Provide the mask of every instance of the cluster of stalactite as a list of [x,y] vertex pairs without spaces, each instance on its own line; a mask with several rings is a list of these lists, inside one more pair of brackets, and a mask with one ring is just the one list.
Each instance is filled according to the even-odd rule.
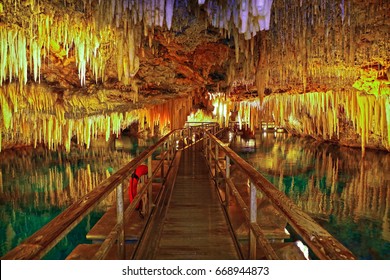
[[387,32],[389,1],[368,1],[342,0],[328,1],[324,0],[302,1],[274,0],[270,28],[264,39],[265,49],[265,57],[261,66],[264,73],[262,77],[265,81],[264,87],[275,87],[287,90],[291,88],[297,88],[303,92],[310,91],[322,85],[329,85],[333,88],[353,84],[359,75],[359,68],[371,67],[381,71],[388,67],[388,53]]
[[[155,27],[178,30],[185,20],[180,18],[180,8],[188,6],[197,14],[202,6],[209,18],[207,23],[218,28],[228,37],[233,36],[236,50],[236,62],[238,62],[240,53],[244,53],[244,72],[246,77],[252,73],[259,50],[265,58],[263,67],[267,77],[266,82],[285,88],[292,84],[302,84],[305,91],[309,80],[321,83],[337,78],[338,83],[350,82],[356,75],[355,68],[356,63],[361,65],[374,60],[377,67],[385,67],[386,62],[387,47],[384,36],[373,39],[366,25],[376,19],[378,32],[385,32],[376,17],[383,15],[385,20],[388,4],[381,5],[347,0],[328,1],[324,0],[305,1],[269,0],[185,1],[163,0],[159,1],[145,0],[134,1],[124,0],[77,2],[68,1],[55,3],[33,0],[26,3],[14,0],[2,4],[3,13],[23,13],[29,5],[28,14],[20,25],[1,25],[0,30],[0,84],[7,80],[19,79],[21,83],[26,83],[29,72],[35,81],[40,80],[40,70],[43,61],[50,53],[66,61],[70,54],[75,57],[81,84],[86,82],[87,67],[91,69],[96,80],[105,78],[105,67],[110,57],[115,57],[111,63],[116,64],[117,78],[125,84],[129,84],[139,68],[139,56],[147,41],[153,46]],[[254,38],[259,31],[270,29],[269,35],[263,38],[266,48],[258,50]],[[360,13],[361,10],[367,10],[367,13]],[[357,43],[358,38],[364,41]]]
[[[213,106],[213,121],[218,122],[220,126],[227,127],[232,122],[238,124],[239,129],[247,128],[253,131],[259,127],[260,123],[260,117],[261,115],[259,111],[260,103],[259,99],[236,101],[230,97],[220,93],[221,94],[216,94],[210,95],[210,101]],[[199,114],[198,120],[201,121],[202,114]]]
[[[220,28],[231,32],[234,26],[239,33],[245,35],[245,39],[249,39],[255,36],[260,31],[269,29],[271,13],[271,9],[273,0],[243,0],[239,1],[231,0],[223,1],[209,0],[206,4],[206,9],[209,20],[214,27]],[[199,4],[204,4],[206,0],[199,0]]]
[[[116,57],[111,63],[116,63],[117,79],[127,85],[131,84],[131,79],[137,73],[139,66],[138,47],[141,43],[142,28],[137,21],[133,22],[129,16],[120,21],[123,28],[118,29],[112,28],[106,19],[123,14],[114,10],[126,6],[126,1],[102,1],[96,10],[96,17],[89,18],[84,15],[87,11],[86,6],[84,13],[69,14],[66,6],[54,14],[54,8],[49,3],[33,0],[31,4],[31,16],[22,24],[28,27],[14,26],[0,25],[0,86],[7,80],[11,82],[17,78],[21,84],[27,84],[29,73],[35,82],[40,81],[41,67],[47,57],[52,55],[59,59],[65,66],[75,60],[81,85],[85,85],[87,72],[90,69],[96,82],[105,79],[105,68],[110,58]],[[13,3],[9,3],[2,9],[7,9],[7,13],[23,13],[24,4],[19,1],[8,1]],[[53,8],[53,13],[41,13],[45,6],[47,10]],[[145,12],[145,19],[149,18],[147,9]],[[144,16],[141,8],[140,19]],[[153,39],[153,33],[148,37]]]
[[174,100],[170,100],[163,104],[159,104],[149,107],[123,112],[114,112],[95,115],[87,115],[76,119],[67,117],[64,106],[57,103],[57,96],[44,87],[37,85],[27,87],[16,84],[9,84],[0,88],[1,119],[0,128],[0,152],[3,142],[15,145],[28,145],[33,144],[35,148],[40,143],[47,145],[49,149],[57,149],[60,145],[65,147],[66,151],[70,151],[72,141],[74,137],[78,145],[84,145],[89,148],[92,140],[102,136],[108,141],[112,134],[119,136],[121,130],[138,121],[142,129],[149,128],[153,130],[157,124],[161,134],[166,126],[172,129],[183,127],[186,120],[186,116],[190,113],[192,104],[191,99],[187,97]]
[[[310,92],[303,94],[275,94],[266,96],[262,105],[258,99],[242,101],[234,101],[221,95],[213,97],[211,101],[214,107],[215,120],[226,127],[230,121],[238,122],[240,126],[246,125],[253,131],[259,127],[261,121],[274,121],[277,127],[284,127],[293,133],[315,137],[319,139],[342,142],[344,137],[350,137],[354,134],[360,137],[360,144],[364,153],[366,146],[390,150],[390,103],[388,82],[375,80],[368,82],[359,81],[355,87],[366,91],[359,91],[352,88],[341,92],[332,91],[320,92]],[[229,116],[232,112],[237,112],[234,119]],[[349,129],[344,126],[349,126]]]
[[377,96],[367,94],[354,90],[340,92],[331,91],[323,92],[312,92],[304,94],[283,94],[267,96],[264,100],[263,109],[263,116],[272,116],[277,125],[289,128],[297,134],[317,137],[322,139],[339,141],[342,132],[341,123],[351,124],[356,134],[360,135],[363,152],[366,146],[373,137],[377,137],[382,147],[390,151],[390,101],[388,95],[381,95]]
[[[41,66],[50,53],[60,59],[64,65],[71,63],[70,57],[74,57],[78,70],[81,85],[85,85],[86,81],[87,70],[90,69],[96,81],[105,78],[105,68],[109,59],[115,57],[111,63],[116,64],[117,78],[126,85],[130,84],[132,79],[140,67],[139,58],[139,52],[143,53],[144,42],[148,42],[149,48],[153,46],[155,27],[160,27],[168,30],[172,29],[173,15],[180,17],[181,13],[174,11],[187,6],[196,6],[192,9],[199,11],[202,1],[197,5],[188,0],[175,4],[175,0],[144,0],[134,1],[124,0],[77,2],[71,4],[32,0],[26,3],[16,0],[2,4],[2,9],[5,13],[14,14],[29,13],[25,16],[20,18],[21,23],[12,25],[0,25],[0,86],[7,80],[11,82],[17,78],[21,84],[27,83],[29,73],[34,81],[40,81]],[[208,1],[206,10],[210,18],[210,24],[234,35],[236,40],[240,39],[239,34],[245,34],[245,39],[253,38],[259,30],[269,29],[270,13],[272,0],[248,0],[232,1]],[[177,19],[176,29],[180,29],[182,19]],[[237,53],[241,45],[236,41]]]
[[32,13],[30,20],[28,22],[29,26],[26,29],[18,26],[11,26],[4,25],[0,26],[0,86],[7,80],[11,83],[14,79],[18,79],[20,84],[26,84],[28,80],[28,73],[35,82],[39,82],[42,65],[47,57],[51,54],[63,61],[63,65],[68,65],[71,61],[70,56],[74,56],[77,67],[81,85],[85,85],[86,77],[87,65],[89,65],[96,80],[103,77],[105,64],[107,59],[107,43],[113,35],[109,28],[97,32],[93,22],[70,17],[66,12],[60,16],[56,16],[37,12],[36,14]]
[[[76,136],[77,144],[85,144],[88,148],[92,139],[103,133],[108,139],[112,133],[119,134],[120,129],[132,122],[139,120],[141,130],[148,126],[153,130],[156,124],[163,128],[169,123],[171,128],[181,127],[190,110],[189,102],[177,101],[179,105],[174,107],[171,102],[163,105],[157,105],[149,110],[137,110],[133,112],[114,112],[73,119],[65,116],[65,105],[57,103],[57,95],[42,87],[27,84],[30,80],[37,83],[41,82],[41,69],[46,64],[53,63],[53,56],[63,67],[71,63],[76,63],[81,86],[87,85],[87,75],[91,75],[96,82],[106,78],[106,64],[114,65],[118,80],[125,85],[131,85],[133,90],[130,95],[133,102],[138,102],[138,87],[136,82],[132,79],[140,67],[139,56],[148,41],[149,48],[153,47],[155,27],[180,30],[182,20],[177,19],[174,27],[174,10],[189,6],[199,12],[202,1],[185,1],[181,3],[172,0],[156,1],[147,0],[135,1],[120,0],[79,2],[65,1],[39,1],[33,0],[26,2],[11,0],[1,4],[1,17],[5,15],[4,22],[11,21],[9,14],[24,14],[20,17],[15,17],[15,24],[0,24],[0,104],[2,119],[0,129],[0,150],[3,142],[10,142],[23,145],[45,143],[50,149],[54,149],[63,144],[69,152],[72,137]],[[217,21],[211,18],[209,23],[226,31],[234,36],[236,41],[236,58],[238,63],[239,52],[245,49],[247,58],[249,50],[254,53],[254,36],[258,30],[268,29],[270,10],[272,1],[244,1],[235,1],[235,9],[230,2],[207,1],[205,9],[211,17],[212,10],[218,11]],[[92,109],[85,107],[94,104],[86,104],[75,95],[71,96],[63,102],[73,107],[73,112],[78,111],[78,107],[84,107],[87,112]],[[250,43],[240,43],[244,33],[246,38],[251,38]],[[250,69],[254,62],[252,58],[245,68]],[[247,76],[252,73],[248,69]]]
[[[140,120],[144,119],[145,121],[140,123],[142,129],[150,128],[152,134],[164,134],[164,128],[175,129],[184,127],[188,115],[190,114],[192,106],[192,100],[189,98],[185,98],[181,99],[177,99],[168,102],[156,105],[152,107],[142,111],[141,115]],[[157,126],[160,131],[157,132],[154,130]]]

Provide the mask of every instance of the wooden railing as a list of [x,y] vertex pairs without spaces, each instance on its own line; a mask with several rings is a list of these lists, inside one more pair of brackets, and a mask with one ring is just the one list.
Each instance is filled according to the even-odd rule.
[[[218,125],[203,123],[198,125],[172,131],[152,146],[101,183],[93,190],[80,199],[18,246],[6,254],[2,259],[41,259],[78,224],[102,201],[116,189],[117,222],[92,259],[104,259],[114,244],[118,244],[118,257],[125,259],[124,217],[133,212],[144,193],[148,195],[149,216],[153,209],[152,182],[156,175],[161,171],[161,178],[165,178],[168,172],[164,168],[164,161],[172,162],[177,149],[187,146],[199,141],[203,141],[205,154],[208,164],[213,167],[216,181],[221,180],[225,181],[225,207],[229,207],[229,197],[233,195],[250,228],[249,253],[251,259],[256,259],[256,246],[261,246],[267,259],[278,259],[278,256],[257,221],[257,201],[256,192],[260,191],[286,219],[290,225],[315,255],[318,259],[355,259],[354,255],[323,228],[291,201],[288,197],[269,182],[250,165],[225,144],[216,137]],[[131,175],[137,167],[145,162],[148,166],[148,175],[144,186],[126,209],[124,209],[123,196],[124,189]],[[233,162],[250,179],[250,200],[249,205],[244,201],[232,180],[230,167]],[[152,169],[152,155],[160,148],[160,160]],[[225,167],[221,166],[220,161],[222,157],[225,162]]]
[[[238,155],[234,151],[212,134],[206,132],[203,144],[206,158],[217,182],[222,179],[225,183],[225,197],[224,206],[228,209],[230,196],[233,195],[249,226],[249,259],[256,259],[256,246],[260,245],[267,259],[279,259],[270,242],[266,237],[257,221],[257,191],[260,191],[272,204],[287,221],[291,227],[301,238],[315,256],[319,259],[335,259],[339,260],[356,258],[353,254],[329,233],[296,205],[287,196],[268,181],[248,163]],[[249,203],[246,203],[240,194],[232,180],[230,167],[232,163],[242,171],[250,181],[250,186]],[[224,168],[220,162],[221,160],[225,161]],[[224,178],[217,178],[221,176]]]
[[[94,209],[102,201],[114,191],[116,191],[117,222],[111,231],[103,242],[93,258],[96,259],[104,259],[114,244],[118,243],[118,256],[124,259],[125,255],[124,217],[131,214],[135,209],[144,194],[148,193],[148,206],[150,215],[153,206],[152,189],[152,183],[158,172],[161,172],[161,178],[165,178],[168,170],[164,170],[164,161],[171,163],[178,148],[178,144],[181,140],[184,146],[190,145],[192,141],[189,137],[192,137],[194,128],[189,127],[187,128],[174,130],[165,136],[126,165],[103,181],[93,190],[85,195],[52,220],[47,224],[1,258],[2,259],[41,259]],[[124,190],[128,184],[129,177],[139,165],[146,163],[148,166],[148,173],[146,181],[143,187],[129,206],[124,210]],[[218,130],[216,123],[202,123],[197,132],[199,136],[200,129],[214,133]],[[160,148],[160,159],[156,166],[152,169],[152,155]]]

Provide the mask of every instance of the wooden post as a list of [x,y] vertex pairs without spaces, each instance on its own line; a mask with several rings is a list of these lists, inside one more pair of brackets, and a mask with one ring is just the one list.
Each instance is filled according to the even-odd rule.
[[162,145],[161,148],[162,149],[161,154],[161,159],[160,159],[162,162],[160,171],[162,172],[160,174],[161,178],[161,183],[163,186],[164,182],[164,172],[165,156],[165,145]]
[[203,148],[205,156],[207,155],[207,150],[206,152],[207,147],[207,143],[206,136],[205,126],[203,122],[202,124],[202,128],[203,138]]
[[219,155],[218,145],[219,144],[215,143],[215,172],[214,176],[215,174],[215,180],[217,188],[219,184],[218,183],[218,157],[219,159],[218,153]]
[[176,139],[178,138],[176,134],[179,132],[175,131],[170,137],[171,149],[171,153],[170,151],[171,156],[171,160],[173,160],[176,147]]
[[148,210],[147,208],[148,213],[152,213],[151,212],[153,206],[152,189],[153,182],[152,181],[152,156],[149,156],[148,159],[148,184],[149,182],[148,191],[148,198],[147,196],[148,202]]
[[190,142],[189,135],[189,127],[185,130],[184,135],[185,133],[185,138],[187,139],[186,143],[187,141],[187,145],[188,147]]
[[178,132],[176,131],[172,134],[171,139],[171,157],[172,161],[173,161],[175,153],[176,147],[176,141],[178,138],[177,134]]
[[124,208],[123,189],[124,189],[126,185],[126,181],[124,180],[123,182],[116,187],[116,197],[117,205],[116,203],[117,209],[117,223],[121,224],[121,226],[120,230],[118,234],[118,255],[120,259],[125,259],[125,248],[124,244],[125,244],[124,223]]
[[167,147],[167,160],[169,163],[170,157],[170,136],[169,136],[166,143]]
[[191,128],[192,127],[188,126],[187,131],[187,135],[188,141],[187,142],[189,146],[191,143]]
[[[257,221],[257,202],[256,191],[256,187],[251,181],[250,183],[250,223],[256,223]],[[256,259],[256,237],[253,231],[250,229],[250,238],[249,247],[250,245],[249,252],[249,258],[252,259]]]
[[189,138],[191,142],[190,142],[192,147],[191,147],[193,151],[194,145],[195,144],[193,140],[194,140],[193,137],[194,139],[193,135],[194,131],[193,132],[193,127],[189,127]]
[[[229,184],[228,184],[225,179],[225,205],[228,209],[229,206],[230,196],[230,191]],[[227,154],[226,156],[226,179],[229,179],[230,177],[230,158]]]
[[173,160],[173,151],[175,144],[175,140],[176,136],[175,136],[177,132],[175,131],[174,133],[169,136],[169,150],[170,160]]
[[212,156],[212,140],[210,136],[208,140],[209,142],[208,151],[209,161],[209,165],[211,171],[212,166],[211,168]]

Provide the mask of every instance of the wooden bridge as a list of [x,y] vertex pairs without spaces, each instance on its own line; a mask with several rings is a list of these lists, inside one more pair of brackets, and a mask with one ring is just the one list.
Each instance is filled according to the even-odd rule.
[[[158,142],[104,181],[96,188],[71,206],[28,239],[5,255],[2,259],[40,259],[77,225],[91,211],[112,192],[116,191],[116,202],[93,227],[87,235],[92,244],[79,244],[66,259],[304,259],[308,258],[325,259],[355,259],[353,254],[284,195],[228,147],[228,129],[219,130],[216,124],[202,124],[172,131]],[[148,164],[148,175],[141,179],[141,187],[134,201],[130,203],[127,196],[127,187],[129,178],[139,164]],[[142,216],[134,209],[143,200]],[[308,248],[309,257],[303,252],[301,248]],[[294,232],[294,239],[286,229]]]

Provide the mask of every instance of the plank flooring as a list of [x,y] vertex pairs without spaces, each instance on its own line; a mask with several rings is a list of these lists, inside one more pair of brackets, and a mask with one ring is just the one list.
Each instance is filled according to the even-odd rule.
[[[239,258],[224,215],[223,210],[214,185],[210,178],[208,167],[202,154],[199,150],[200,146],[196,145],[188,149],[185,149],[182,153],[179,170],[166,212],[158,231],[153,231],[145,241],[149,244],[155,244],[154,248],[149,248],[145,254],[138,256],[138,258],[145,259],[235,259]],[[152,243],[149,243],[150,239],[154,239]]]

